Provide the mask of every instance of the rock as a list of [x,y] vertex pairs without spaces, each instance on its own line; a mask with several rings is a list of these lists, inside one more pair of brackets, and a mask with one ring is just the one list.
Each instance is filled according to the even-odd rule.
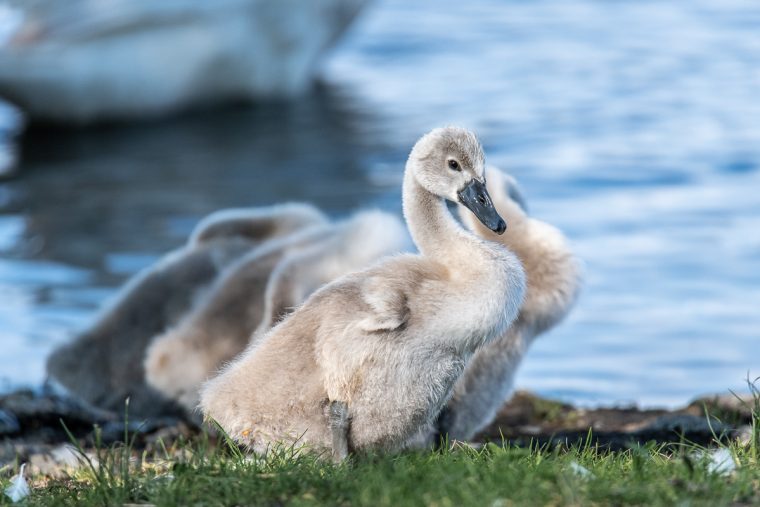
[[706,417],[700,417],[688,414],[670,413],[657,417],[640,429],[632,433],[638,441],[676,442],[682,439],[697,443],[710,443],[712,440],[726,436],[732,429],[718,421],[708,421]]
[[708,414],[728,423],[749,422],[751,419],[753,410],[760,415],[760,401],[756,401],[750,394],[741,395],[729,393],[727,394],[719,394],[697,398],[689,404],[685,411],[692,414],[700,416],[705,416],[705,409]]
[[53,446],[30,455],[28,461],[33,474],[41,474],[48,477],[57,478],[62,477],[67,473],[80,467],[83,463],[83,459],[75,447],[69,444],[63,444],[65,445]]
[[0,413],[5,414],[2,418],[5,422],[0,422],[0,435],[29,438],[33,438],[43,442],[58,442],[67,441],[68,437],[61,423],[62,421],[69,430],[76,434],[91,431],[94,424],[103,424],[116,419],[116,415],[86,406],[71,398],[27,390],[22,390],[0,396]]
[[167,446],[180,437],[188,439],[199,433],[199,427],[189,421],[171,417],[125,420],[113,413],[96,409],[64,395],[47,392],[37,392],[30,390],[21,390],[0,396],[0,465],[18,462],[28,462],[33,473],[58,477],[70,470],[81,466],[79,453],[71,441],[71,437],[64,429],[62,422],[88,454],[92,454],[97,442],[104,447],[124,440],[125,430],[129,440],[136,450],[158,448],[160,440]]
[[663,443],[679,442],[683,438],[695,443],[706,445],[714,442],[715,436],[728,438],[732,433],[732,426],[713,419],[709,424],[706,418],[693,412],[692,406],[673,411],[650,409],[643,410],[632,406],[589,409],[579,409],[570,405],[540,398],[528,392],[518,391],[499,413],[493,423],[476,436],[477,441],[491,440],[499,442],[502,437],[514,445],[527,445],[533,442],[561,445],[584,444],[591,430],[592,444],[615,450],[622,449],[652,441]]
[[124,440],[125,433],[131,436],[139,435],[144,437],[159,432],[166,432],[171,429],[184,424],[183,420],[175,417],[164,417],[160,418],[154,418],[129,421],[125,424],[125,421],[109,421],[102,427],[100,437],[102,442],[107,443],[115,442]]
[[0,409],[0,436],[11,435],[20,432],[20,426],[18,420],[13,413],[6,410]]

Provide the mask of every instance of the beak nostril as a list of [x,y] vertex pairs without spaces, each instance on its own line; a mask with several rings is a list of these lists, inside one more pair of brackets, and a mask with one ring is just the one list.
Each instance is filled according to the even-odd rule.
[[481,205],[486,205],[486,200],[484,196],[480,195],[479,197],[478,195],[478,200]]

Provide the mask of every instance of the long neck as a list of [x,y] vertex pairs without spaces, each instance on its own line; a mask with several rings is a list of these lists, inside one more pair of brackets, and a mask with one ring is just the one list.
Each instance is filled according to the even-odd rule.
[[472,256],[480,253],[484,250],[483,245],[473,234],[463,229],[456,221],[448,210],[444,199],[431,193],[420,185],[414,176],[410,166],[414,162],[410,161],[406,169],[403,186],[403,212],[413,240],[422,255],[454,268],[468,265],[473,261]]

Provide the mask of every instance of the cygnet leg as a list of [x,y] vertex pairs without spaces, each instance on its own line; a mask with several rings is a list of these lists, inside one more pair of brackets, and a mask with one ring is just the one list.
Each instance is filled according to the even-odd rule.
[[332,447],[333,461],[340,462],[347,458],[349,449],[348,446],[348,439],[350,420],[347,404],[340,401],[331,401],[329,408],[328,420],[332,435]]
[[451,425],[453,415],[448,407],[444,407],[439,414],[435,422],[435,431],[432,444],[435,449],[443,448],[449,437],[449,429]]

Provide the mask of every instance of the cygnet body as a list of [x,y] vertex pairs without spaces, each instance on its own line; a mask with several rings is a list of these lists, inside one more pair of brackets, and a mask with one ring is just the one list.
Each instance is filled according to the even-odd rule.
[[364,268],[382,256],[406,250],[409,242],[407,233],[398,219],[386,213],[371,211],[358,214],[345,221],[311,227],[261,246],[240,259],[224,273],[201,303],[175,327],[155,339],[147,353],[145,363],[147,383],[165,396],[178,402],[190,413],[197,407],[199,387],[221,366],[245,349],[257,328],[259,336],[318,288],[344,274]]
[[491,204],[484,182],[484,153],[475,135],[464,129],[449,127],[430,132],[417,142],[408,159],[403,186],[404,215],[420,255],[408,254],[387,258],[372,267],[340,278],[317,291],[296,311],[276,326],[201,390],[201,406],[205,416],[216,421],[232,438],[262,453],[274,442],[301,443],[317,450],[330,450],[335,459],[343,459],[351,449],[400,449],[425,425],[430,424],[446,403],[466,363],[478,347],[501,335],[516,317],[523,297],[525,278],[518,260],[503,245],[483,240],[462,228],[449,213],[444,199],[467,204],[490,229],[503,233],[505,225]]
[[479,349],[468,364],[462,377],[457,384],[453,396],[440,416],[437,427],[438,436],[448,435],[450,439],[466,441],[491,422],[511,392],[514,376],[527,350],[536,337],[552,328],[567,315],[577,298],[582,282],[580,263],[573,254],[563,234],[552,225],[528,216],[522,196],[515,179],[495,168],[487,168],[488,188],[496,208],[509,224],[509,228],[504,235],[498,236],[482,226],[470,211],[460,206],[459,211],[463,222],[481,237],[503,244],[518,256],[524,267],[527,281],[525,297],[516,320],[503,335]]
[[219,212],[210,215],[197,226],[187,245],[170,253],[132,278],[118,293],[114,301],[103,309],[94,324],[73,340],[55,350],[47,360],[48,379],[69,393],[98,408],[120,412],[124,410],[125,398],[130,397],[130,415],[147,416],[179,413],[175,406],[145,384],[143,362],[146,349],[152,338],[180,320],[229,265],[258,245],[293,232],[300,228],[326,222],[326,218],[314,207],[302,204],[288,204],[277,206]]

